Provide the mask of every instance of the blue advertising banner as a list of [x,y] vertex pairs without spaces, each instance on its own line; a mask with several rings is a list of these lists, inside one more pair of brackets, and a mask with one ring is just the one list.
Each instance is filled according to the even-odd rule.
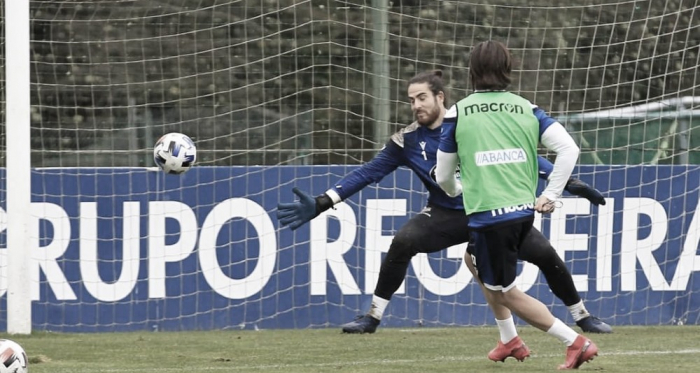
[[[336,327],[368,309],[383,256],[396,230],[425,205],[426,195],[420,182],[408,169],[401,169],[295,231],[280,227],[275,216],[277,203],[294,201],[293,185],[317,196],[356,166],[287,166],[279,167],[196,167],[180,177],[145,169],[101,168],[35,169],[32,174],[32,247],[33,268],[27,277],[32,283],[32,317],[34,330],[85,332],[140,330],[206,330],[211,329]],[[700,320],[700,270],[698,202],[700,168],[693,166],[580,166],[574,173],[606,195],[607,206],[594,207],[586,200],[566,195],[556,212],[535,222],[565,260],[588,310],[614,325],[697,324]],[[392,300],[383,320],[383,326],[487,325],[494,322],[479,289],[461,260],[465,247],[460,245],[431,255],[418,255],[412,262],[405,283]],[[550,306],[555,315],[571,323],[567,309],[551,293],[542,275],[532,264],[522,264],[517,285]],[[6,191],[0,189],[0,248],[6,248]],[[6,264],[0,267],[0,295],[6,294]],[[6,297],[0,298],[0,329],[5,328]],[[0,250],[0,262],[7,263],[6,250]]]

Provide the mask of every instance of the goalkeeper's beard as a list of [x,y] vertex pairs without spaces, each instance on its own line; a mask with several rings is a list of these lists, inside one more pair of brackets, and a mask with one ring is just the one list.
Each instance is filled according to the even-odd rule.
[[424,111],[425,117],[421,118],[418,117],[418,113],[416,113],[416,120],[418,124],[425,127],[429,127],[435,123],[439,117],[440,113],[440,111],[438,107],[437,106],[428,112]]

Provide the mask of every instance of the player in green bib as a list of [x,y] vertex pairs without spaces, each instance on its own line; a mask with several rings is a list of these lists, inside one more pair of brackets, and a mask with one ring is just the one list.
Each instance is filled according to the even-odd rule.
[[529,206],[532,210],[535,200],[534,192],[537,186],[537,147],[524,147],[520,144],[524,141],[537,145],[539,138],[539,122],[533,113],[532,106],[527,100],[509,92],[484,92],[477,94],[473,94],[455,104],[454,109],[460,113],[454,136],[456,140],[462,178],[463,193],[471,198],[464,198],[465,212],[469,214],[514,206]]
[[[437,158],[436,181],[448,196],[456,196],[461,193],[472,234],[465,258],[467,265],[479,281],[499,327],[500,339],[496,347],[489,354],[490,360],[501,361],[510,356],[521,361],[530,355],[528,347],[522,341],[515,330],[500,327],[512,323],[511,311],[532,325],[556,337],[567,345],[566,360],[558,369],[575,369],[597,355],[598,348],[591,340],[579,334],[555,317],[543,303],[518,289],[515,285],[517,270],[518,254],[528,233],[532,231],[535,211],[542,213],[552,212],[578,159],[579,149],[561,124],[549,117],[538,117],[535,113],[535,106],[525,99],[506,90],[510,83],[511,61],[509,50],[497,41],[487,41],[475,45],[470,57],[470,76],[475,92],[453,105],[445,115]],[[535,196],[537,184],[537,147],[540,142],[558,155],[549,182],[540,196]],[[452,172],[459,164],[461,182],[456,181]]]

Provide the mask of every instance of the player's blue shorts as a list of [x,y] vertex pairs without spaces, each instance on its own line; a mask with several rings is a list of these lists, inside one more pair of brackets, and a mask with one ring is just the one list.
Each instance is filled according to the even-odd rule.
[[507,291],[514,287],[517,273],[518,253],[529,232],[533,227],[534,216],[523,219],[518,219],[491,227],[487,227],[472,231],[470,242],[467,250],[478,273],[479,278],[488,289],[496,291]]

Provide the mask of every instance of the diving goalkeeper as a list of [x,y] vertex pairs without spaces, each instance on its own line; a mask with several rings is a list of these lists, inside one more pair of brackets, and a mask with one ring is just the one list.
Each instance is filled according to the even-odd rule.
[[[282,225],[287,225],[294,230],[313,219],[336,204],[350,197],[372,183],[377,183],[401,166],[409,167],[419,178],[429,192],[427,206],[398,230],[382,263],[370,308],[367,313],[342,326],[344,333],[374,333],[392,297],[404,280],[411,259],[418,253],[432,253],[469,241],[470,231],[466,229],[468,221],[461,196],[448,197],[435,181],[434,173],[442,123],[446,110],[446,95],[440,70],[417,74],[408,83],[408,96],[416,121],[392,135],[382,150],[371,160],[344,177],[323,194],[313,197],[296,188],[292,189],[300,200],[290,203],[279,203],[277,216]],[[612,333],[611,327],[587,311],[576,289],[571,275],[562,259],[541,232],[532,229],[519,253],[519,259],[532,263],[542,271],[553,294],[565,304],[576,323],[584,332],[597,333]],[[605,199],[597,190],[577,179],[571,177],[565,188],[569,193],[586,198],[594,205],[605,205]],[[554,167],[550,162],[540,157],[538,161],[540,178],[546,179]],[[515,328],[511,317],[508,325],[498,325],[501,331],[509,332]],[[534,113],[538,117],[547,115],[538,107]]]

